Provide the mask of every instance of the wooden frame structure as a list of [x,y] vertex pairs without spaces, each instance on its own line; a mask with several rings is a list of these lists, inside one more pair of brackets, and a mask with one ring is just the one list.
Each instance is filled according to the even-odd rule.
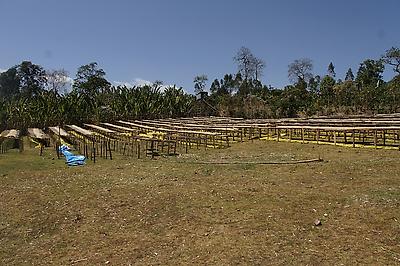
[[20,150],[21,152],[22,150],[22,142],[20,139],[20,131],[15,129],[10,129],[12,130],[4,130],[0,135],[0,152],[1,154],[5,153],[10,149],[11,149],[13,145],[7,140],[13,140],[13,142],[17,141],[19,142]]
[[39,148],[40,150],[39,155],[42,156],[44,148],[44,147],[49,146],[50,142],[50,137],[40,129],[38,128],[28,128],[28,135],[35,143],[39,144]]
[[[243,141],[250,141],[257,139],[306,143],[311,142],[322,144],[343,145],[353,147],[361,147],[365,146],[378,148],[382,147],[400,149],[400,114],[389,114],[391,115],[361,116],[353,116],[345,118],[335,117],[292,118],[278,119],[247,119],[224,117],[202,117],[148,120],[116,121],[109,123],[74,125],[66,125],[68,131],[58,127],[49,127],[49,133],[53,139],[57,151],[62,139],[66,139],[74,144],[78,150],[88,158],[96,162],[96,157],[113,159],[113,152],[128,156],[140,158],[147,156],[153,158],[158,155],[172,155],[180,153],[188,153],[190,149],[226,148],[230,146],[232,142]],[[0,135],[1,153],[6,152],[6,148],[4,140],[8,138],[19,138],[20,133],[16,130],[6,130]],[[28,134],[33,138],[45,141],[49,137],[42,131],[38,129],[28,129]]]

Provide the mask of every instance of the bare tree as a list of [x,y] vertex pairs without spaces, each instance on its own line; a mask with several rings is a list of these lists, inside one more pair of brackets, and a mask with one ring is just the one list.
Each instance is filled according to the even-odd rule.
[[239,72],[240,72],[244,79],[246,80],[253,75],[254,71],[254,64],[253,66],[254,57],[249,48],[243,47],[241,47],[234,58],[234,61],[237,63]]
[[239,73],[241,74],[244,80],[247,80],[251,78],[258,80],[262,75],[262,73],[265,67],[265,63],[262,59],[255,57],[249,48],[242,46],[233,58],[234,62],[235,61],[238,66]]
[[61,93],[65,93],[71,86],[72,80],[69,76],[67,71],[63,69],[59,69],[61,70],[52,70],[46,71],[46,86],[47,90],[56,92]]
[[259,79],[262,75],[264,73],[262,73],[265,66],[265,62],[263,60],[258,58],[254,58],[254,64],[255,76],[255,80],[259,80]]
[[301,80],[308,82],[313,76],[312,72],[313,66],[312,60],[307,58],[303,58],[301,59],[297,59],[292,63],[288,65],[288,77],[291,82],[295,83]]
[[254,56],[250,50],[250,49],[245,47],[241,47],[233,58],[236,63],[238,66],[239,73],[241,74],[244,80],[248,80],[249,78],[253,78],[257,80],[261,77],[262,73],[263,70],[265,66],[265,62],[261,59]]

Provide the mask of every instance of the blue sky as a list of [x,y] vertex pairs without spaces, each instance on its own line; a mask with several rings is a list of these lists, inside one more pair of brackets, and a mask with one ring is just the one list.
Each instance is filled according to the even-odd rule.
[[[291,1],[245,0],[142,0],[85,0],[0,0],[2,37],[0,43],[0,69],[6,69],[27,59],[48,69],[66,69],[73,78],[79,66],[95,61],[106,71],[108,80],[115,82],[126,82],[162,80],[166,84],[175,84],[193,92],[193,77],[200,74],[207,74],[210,84],[214,78],[222,78],[225,73],[235,73],[237,69],[232,58],[241,46],[247,47],[257,56],[267,61],[262,82],[277,87],[288,85],[287,66],[295,59],[307,57],[314,61],[314,74],[324,75],[331,60],[335,65],[338,79],[343,77],[350,66],[356,74],[359,63],[368,58],[376,59],[392,46],[400,47],[399,17],[400,0],[337,0],[333,1],[315,0]],[[393,77],[393,72],[389,67],[384,74],[386,79]]]

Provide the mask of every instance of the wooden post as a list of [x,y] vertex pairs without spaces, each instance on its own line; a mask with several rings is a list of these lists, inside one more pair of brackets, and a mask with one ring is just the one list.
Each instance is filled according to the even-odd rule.
[[383,144],[385,147],[386,143],[386,130],[383,130]]
[[399,142],[400,136],[400,130],[398,130],[397,139],[398,147],[400,151],[400,146]]
[[[365,141],[366,131],[362,131],[362,144],[365,145]],[[361,135],[360,138],[361,140]]]
[[108,159],[108,153],[107,140],[103,140],[102,142],[104,143],[104,148],[105,158]]
[[374,129],[374,145],[376,149],[377,147],[377,129]]
[[96,163],[96,149],[97,148],[93,147],[93,162]]
[[333,131],[334,137],[334,145],[336,146],[337,145],[336,132],[337,131]]
[[133,138],[128,141],[130,141],[131,149],[131,156],[134,157],[132,156],[137,155],[138,151],[138,140],[137,138]]
[[103,154],[104,144],[102,140],[99,141],[100,145],[100,152],[99,156],[102,157],[103,157]]
[[151,143],[151,149],[150,147],[151,151],[151,157],[153,160],[154,156],[154,141],[152,138]]
[[89,157],[87,144],[88,143],[84,142],[84,148],[85,152],[84,152],[86,157]]
[[109,139],[108,143],[109,149],[109,155],[111,161],[112,159],[112,153],[111,146],[111,142]]
[[176,138],[174,148],[174,155],[176,155],[177,144],[178,142]]
[[140,159],[140,154],[141,144],[139,143],[141,143],[140,139],[137,143],[137,151],[138,159]]
[[61,142],[58,141],[56,144],[56,146],[57,158],[60,159],[60,150],[59,149],[61,145]]
[[24,145],[22,137],[21,136],[18,140],[19,146],[19,152],[22,153],[24,149]]
[[352,133],[352,145],[354,149],[355,146],[355,131],[353,128]]

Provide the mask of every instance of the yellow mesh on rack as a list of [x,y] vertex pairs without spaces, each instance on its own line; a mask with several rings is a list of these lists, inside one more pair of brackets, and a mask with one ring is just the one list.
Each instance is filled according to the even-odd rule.
[[35,148],[40,148],[44,145],[43,144],[30,137],[29,136],[29,140],[33,143],[36,144]]
[[[353,147],[353,143],[348,144],[337,142],[336,144],[333,142],[325,142],[321,141],[317,142],[318,141],[304,140],[305,141],[300,140],[296,140],[292,139],[293,140],[285,139],[281,139],[280,137],[279,141],[282,142],[304,143],[319,144],[325,145],[329,145],[345,147],[349,147],[349,148]],[[377,145],[376,147],[372,145],[355,144],[354,147],[361,148],[371,148],[375,149],[375,148],[379,149],[390,150],[400,149],[397,147],[385,146],[381,146]],[[260,140],[264,140],[277,141],[277,137],[270,138],[272,137],[262,137],[264,138],[260,138]]]

